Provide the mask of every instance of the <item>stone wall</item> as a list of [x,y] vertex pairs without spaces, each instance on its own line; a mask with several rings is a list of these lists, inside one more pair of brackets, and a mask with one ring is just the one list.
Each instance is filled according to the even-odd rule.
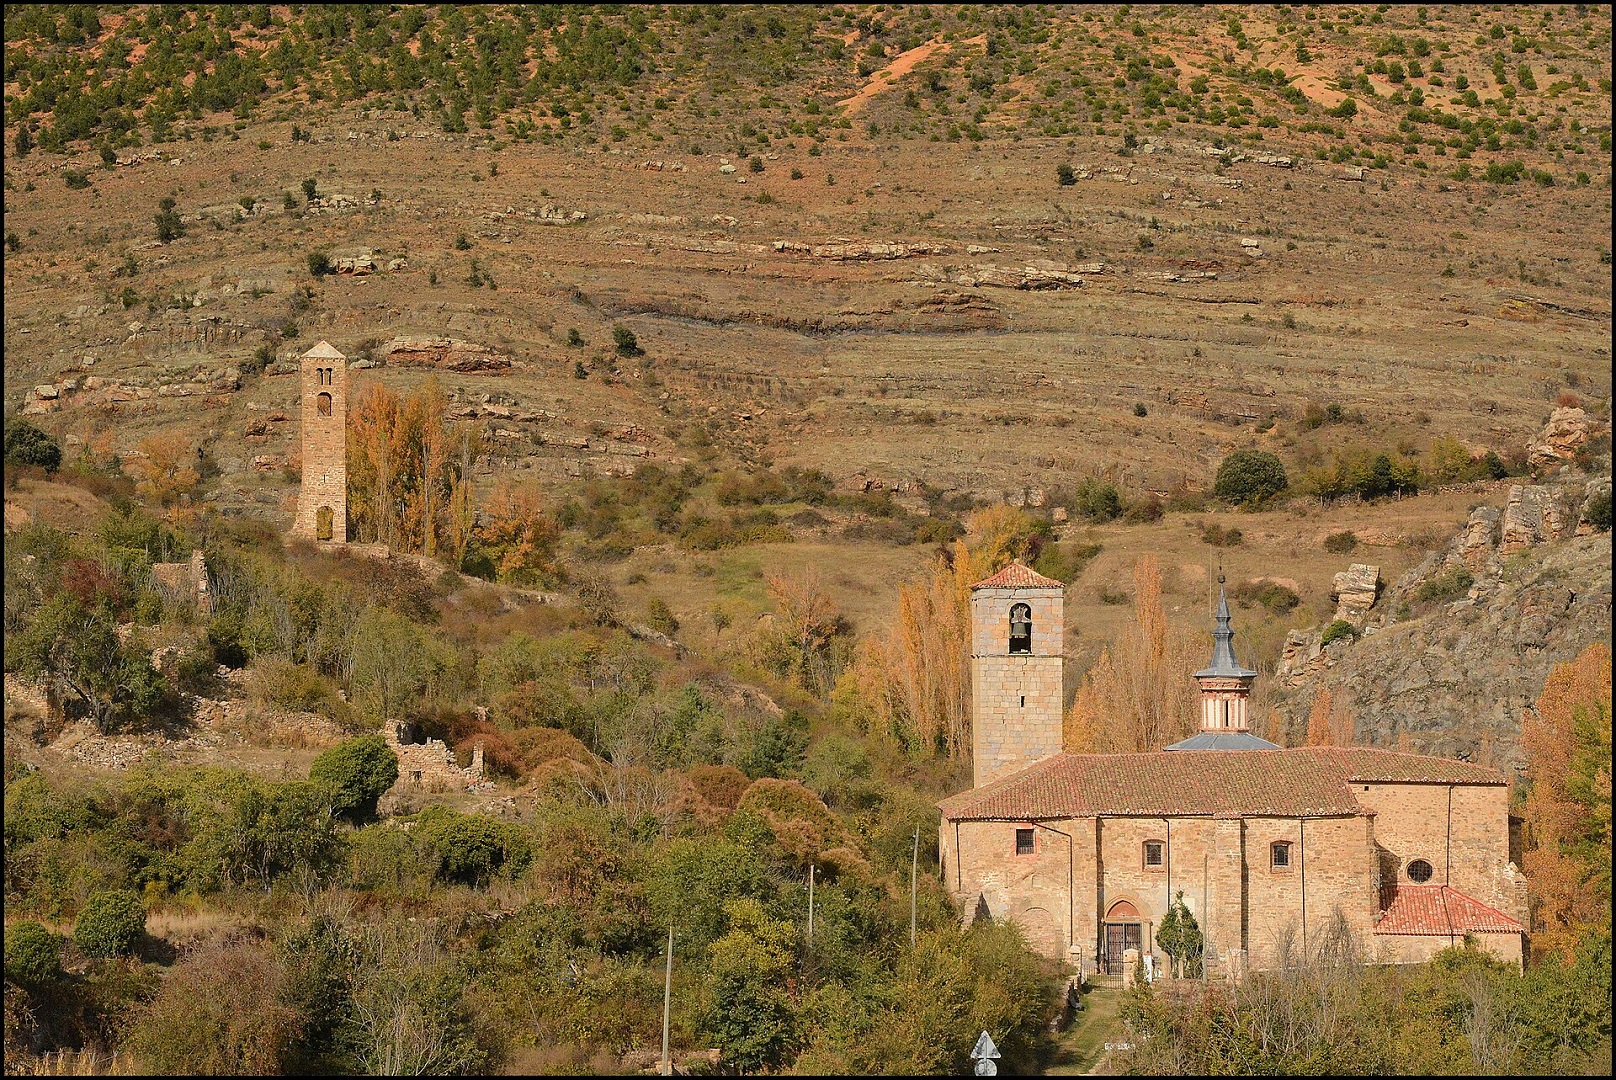
[[[945,883],[968,914],[979,902],[990,917],[1016,920],[1038,952],[1055,959],[1072,959],[1074,945],[1091,969],[1102,948],[1106,914],[1122,901],[1139,913],[1119,921],[1140,922],[1143,952],[1157,952],[1154,937],[1164,914],[1179,893],[1206,935],[1208,972],[1221,975],[1224,956],[1241,949],[1253,969],[1273,966],[1286,939],[1294,950],[1315,949],[1338,908],[1361,945],[1366,947],[1378,910],[1372,817],[1357,816],[1300,820],[1292,818],[1116,817],[1068,819],[1041,823],[998,821],[942,821],[939,837]],[[1290,867],[1278,870],[1271,865],[1271,845],[1277,841],[1291,843]],[[1164,844],[1163,865],[1148,868],[1143,857],[1146,840]],[[1016,829],[1034,829],[1033,853],[1016,855]]]
[[203,551],[195,549],[187,562],[155,563],[151,565],[151,575],[154,585],[162,594],[166,602],[194,608],[197,615],[204,617],[210,616],[214,609]]
[[453,751],[444,741],[428,738],[422,743],[413,743],[411,730],[406,722],[397,720],[384,723],[384,734],[387,744],[399,759],[399,777],[389,795],[409,791],[436,793],[470,790],[484,780],[483,749],[480,743],[475,746],[472,763],[466,769],[458,765]]

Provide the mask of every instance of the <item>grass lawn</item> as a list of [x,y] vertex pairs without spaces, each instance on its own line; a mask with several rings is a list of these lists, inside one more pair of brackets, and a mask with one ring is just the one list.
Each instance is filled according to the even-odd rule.
[[1083,1009],[1074,1018],[1072,1024],[1059,1037],[1056,1053],[1045,1070],[1045,1075],[1081,1075],[1089,1073],[1104,1054],[1104,1044],[1108,1041],[1115,1042],[1119,1029],[1118,1014],[1123,991],[1120,987],[1092,986],[1082,997]]

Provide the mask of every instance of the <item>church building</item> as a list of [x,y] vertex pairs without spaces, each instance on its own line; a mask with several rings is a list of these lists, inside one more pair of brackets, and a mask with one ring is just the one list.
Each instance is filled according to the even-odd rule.
[[971,587],[974,788],[942,801],[939,847],[943,879],[967,915],[1013,919],[1037,950],[1092,972],[1121,974],[1124,950],[1158,953],[1153,934],[1179,895],[1203,931],[1207,967],[1213,974],[1274,966],[1284,955],[1312,954],[1327,936],[1350,932],[1371,962],[1419,962],[1469,936],[1503,960],[1521,963],[1527,890],[1510,851],[1507,779],[1494,769],[1438,757],[1358,747],[1280,748],[1249,731],[1248,702],[1256,674],[1235,660],[1230,612],[1220,584],[1211,663],[1193,676],[1202,687],[1199,733],[1155,752],[1120,754],[1063,753],[1063,585],[1016,563]]

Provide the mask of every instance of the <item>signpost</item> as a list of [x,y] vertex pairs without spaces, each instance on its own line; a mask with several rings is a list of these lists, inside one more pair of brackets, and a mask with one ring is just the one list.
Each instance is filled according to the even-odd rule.
[[671,974],[674,937],[672,921],[670,919],[665,976],[664,1007],[660,1069],[661,1075],[672,1076],[672,1066],[669,1049],[670,1012],[671,998]]
[[995,1044],[985,1029],[981,1034],[969,1056],[975,1062],[974,1071],[976,1076],[992,1076],[997,1075],[997,1067],[994,1061],[1001,1056]]

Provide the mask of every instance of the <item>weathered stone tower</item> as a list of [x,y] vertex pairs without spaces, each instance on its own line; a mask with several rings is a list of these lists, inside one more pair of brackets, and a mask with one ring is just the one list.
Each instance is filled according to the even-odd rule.
[[977,788],[1063,751],[1063,697],[1064,585],[1015,562],[992,576],[971,586],[971,603],[974,784]]
[[346,430],[347,401],[345,357],[323,339],[300,358],[302,476],[297,511],[291,534],[324,543],[347,543]]

